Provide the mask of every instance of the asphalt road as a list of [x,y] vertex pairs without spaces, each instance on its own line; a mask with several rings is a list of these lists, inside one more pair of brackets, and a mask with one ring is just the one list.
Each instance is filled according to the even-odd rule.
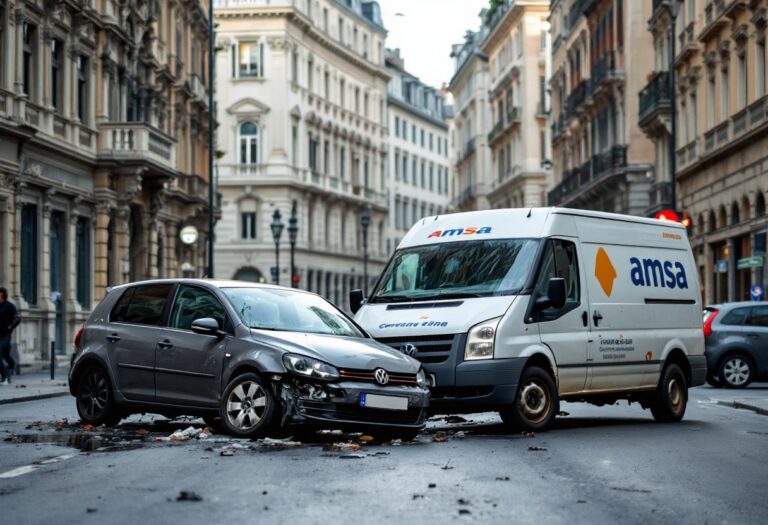
[[[693,389],[685,420],[678,424],[657,424],[638,405],[601,407],[563,403],[565,412],[552,431],[529,437],[505,434],[494,415],[467,416],[468,422],[433,421],[417,443],[398,446],[367,444],[359,450],[339,451],[330,446],[348,436],[320,436],[298,448],[278,448],[218,436],[181,442],[154,441],[189,426],[190,422],[137,417],[115,429],[87,432],[80,425],[57,423],[61,419],[77,420],[72,398],[67,397],[0,406],[0,488],[0,517],[7,524],[48,523],[272,523],[360,524],[365,523],[732,523],[765,523],[768,518],[768,416],[718,405],[714,398],[726,399],[740,394],[705,387]],[[759,385],[747,392],[768,397],[768,385]],[[177,501],[182,490],[201,501]]]

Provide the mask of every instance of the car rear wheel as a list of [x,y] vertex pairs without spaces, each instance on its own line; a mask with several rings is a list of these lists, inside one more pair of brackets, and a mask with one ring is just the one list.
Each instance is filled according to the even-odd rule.
[[544,431],[550,427],[559,409],[559,404],[556,387],[553,379],[544,369],[534,366],[525,368],[521,376],[515,401],[512,405],[500,410],[500,415],[505,424],[512,429],[526,431]]
[[271,428],[276,404],[268,386],[262,378],[254,373],[245,373],[234,378],[228,385],[222,397],[220,408],[221,421],[226,431],[234,436],[248,438],[265,437]]
[[754,374],[752,365],[750,361],[741,355],[733,355],[725,358],[722,362],[719,371],[719,378],[726,388],[745,388],[752,381]]
[[688,395],[688,390],[686,378],[681,368],[676,364],[670,363],[663,370],[659,384],[656,390],[652,395],[650,406],[652,414],[655,420],[661,422],[677,422],[682,420],[686,410]]
[[98,426],[102,425],[115,426],[123,417],[117,409],[113,397],[110,379],[104,369],[99,366],[91,366],[78,376],[77,382],[75,387],[77,411],[83,423]]

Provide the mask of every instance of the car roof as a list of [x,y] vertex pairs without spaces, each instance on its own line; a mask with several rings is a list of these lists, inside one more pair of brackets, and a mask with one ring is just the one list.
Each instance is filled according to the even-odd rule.
[[120,289],[131,286],[161,284],[206,284],[218,288],[255,288],[272,289],[287,290],[315,295],[314,293],[295,288],[264,283],[258,283],[250,281],[243,281],[227,279],[184,278],[177,278],[173,279],[154,279],[131,282],[113,286],[107,290]]
[[741,301],[739,302],[726,303],[714,304],[710,305],[706,308],[724,310],[728,310],[740,307],[761,306],[768,306],[768,301]]

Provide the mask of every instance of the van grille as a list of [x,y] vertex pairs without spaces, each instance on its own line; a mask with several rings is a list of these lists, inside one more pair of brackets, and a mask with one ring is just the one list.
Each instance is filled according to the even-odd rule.
[[387,345],[394,349],[399,351],[401,347],[407,344],[411,344],[417,347],[417,353],[414,357],[422,363],[441,363],[447,360],[450,356],[456,335],[446,335],[425,336],[403,337],[379,338],[376,340]]

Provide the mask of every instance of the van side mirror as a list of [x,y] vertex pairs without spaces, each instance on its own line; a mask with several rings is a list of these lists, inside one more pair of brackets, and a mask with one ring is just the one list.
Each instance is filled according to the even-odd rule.
[[547,295],[536,300],[536,305],[539,310],[544,310],[551,307],[558,309],[563,307],[566,302],[566,292],[565,279],[561,278],[551,278],[548,284],[548,288]]
[[351,312],[355,314],[359,311],[362,305],[364,300],[363,291],[360,289],[355,289],[350,291],[349,296],[349,304]]
[[191,325],[191,329],[194,333],[202,335],[214,336],[218,336],[220,333],[220,328],[218,323],[215,319],[207,317],[209,318],[202,318],[194,320]]

